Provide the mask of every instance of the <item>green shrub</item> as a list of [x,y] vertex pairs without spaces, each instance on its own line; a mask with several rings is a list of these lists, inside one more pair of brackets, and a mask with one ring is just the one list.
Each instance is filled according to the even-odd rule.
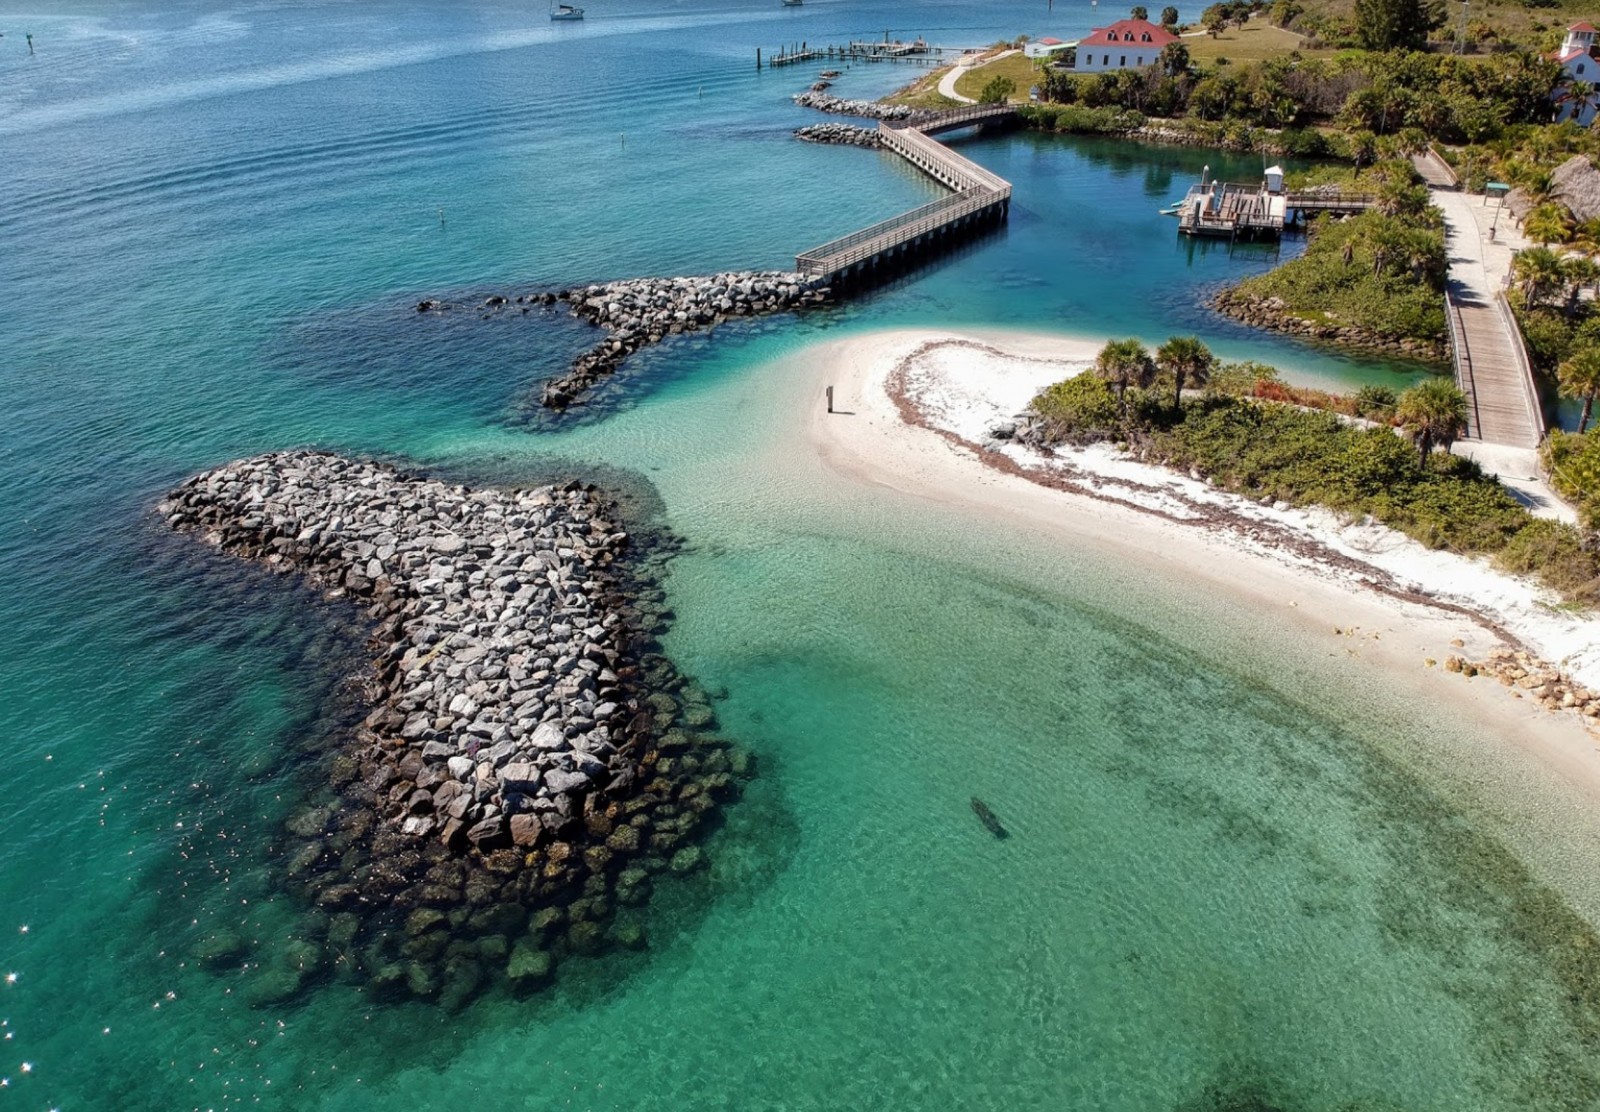
[[1382,385],[1370,384],[1360,388],[1356,396],[1355,407],[1358,415],[1369,420],[1388,422],[1393,418],[1397,400],[1397,394],[1392,388]]
[[1239,283],[1233,290],[1255,298],[1279,298],[1290,313],[1319,314],[1339,323],[1355,324],[1387,338],[1439,341],[1445,337],[1444,280],[1448,269],[1442,232],[1435,211],[1422,216],[1390,216],[1371,210],[1345,222],[1317,221],[1304,254],[1272,270]]
[[1214,396],[1241,397],[1254,396],[1258,383],[1281,384],[1283,380],[1275,367],[1255,361],[1226,362],[1213,369],[1206,388],[1207,393]]
[[1031,407],[1042,420],[1041,436],[1049,442],[1083,443],[1111,438],[1120,434],[1120,423],[1116,398],[1110,386],[1090,370],[1077,376],[1052,385],[1035,397]]
[[1502,567],[1515,573],[1537,573],[1545,582],[1568,598],[1591,604],[1600,599],[1600,556],[1584,549],[1579,532],[1567,524],[1547,520],[1533,520],[1524,526],[1509,540],[1497,558]]

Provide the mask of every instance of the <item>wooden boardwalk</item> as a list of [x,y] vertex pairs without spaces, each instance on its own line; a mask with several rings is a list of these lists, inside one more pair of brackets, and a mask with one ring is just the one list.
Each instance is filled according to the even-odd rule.
[[865,278],[882,265],[899,262],[914,252],[927,250],[985,223],[1003,222],[1008,214],[1012,184],[937,142],[932,136],[950,131],[1013,119],[1015,110],[1005,105],[980,105],[943,114],[933,120],[913,125],[892,121],[880,121],[880,135],[884,146],[953,191],[952,195],[797,255],[796,270],[805,275],[835,281]]
[[1446,189],[1434,189],[1433,200],[1445,216],[1447,254],[1450,261],[1446,296],[1452,355],[1457,381],[1469,400],[1469,437],[1493,444],[1529,449],[1537,447],[1548,429],[1526,348],[1501,286],[1502,274],[1485,265],[1486,237],[1474,208],[1478,199]]

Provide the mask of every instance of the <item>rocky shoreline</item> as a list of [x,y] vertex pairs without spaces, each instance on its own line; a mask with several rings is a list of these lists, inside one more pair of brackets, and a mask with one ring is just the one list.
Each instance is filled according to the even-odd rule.
[[881,137],[879,132],[875,129],[846,124],[818,124],[805,126],[795,130],[793,134],[799,140],[813,143],[851,145],[873,148],[881,147]]
[[1234,288],[1221,291],[1211,301],[1212,308],[1246,325],[1354,347],[1399,354],[1418,360],[1439,363],[1449,361],[1448,346],[1442,341],[1389,337],[1357,325],[1321,320],[1310,320],[1289,310],[1281,299],[1274,297],[1257,297]]
[[405,475],[387,465],[301,450],[236,462],[187,480],[158,506],[168,526],[277,571],[299,573],[333,597],[357,603],[373,624],[370,714],[331,760],[332,796],[290,819],[282,859],[289,889],[307,903],[313,925],[284,952],[263,953],[225,929],[204,937],[193,956],[219,969],[254,960],[258,970],[244,990],[254,1004],[277,1004],[331,973],[383,996],[438,999],[455,1007],[498,979],[524,991],[545,984],[564,955],[644,945],[643,926],[627,909],[647,901],[654,875],[695,871],[706,859],[690,837],[750,770],[747,755],[702,732],[715,723],[707,697],[654,651],[658,599],[607,499],[578,484],[522,490],[475,490]]
[[[640,278],[516,296],[493,295],[476,307],[486,314],[566,303],[573,314],[608,333],[596,346],[576,357],[567,373],[545,383],[540,395],[541,406],[560,412],[581,401],[584,394],[615,371],[634,351],[680,333],[710,330],[726,320],[818,307],[832,301],[833,289],[795,272],[728,272],[698,277]],[[417,313],[437,313],[457,307],[448,302],[430,298],[416,304]]]
[[882,120],[898,120],[910,122],[921,122],[936,117],[938,113],[922,109],[914,109],[905,105],[890,105],[868,100],[848,99],[832,96],[822,92],[808,90],[793,96],[793,100],[798,106],[826,113]]

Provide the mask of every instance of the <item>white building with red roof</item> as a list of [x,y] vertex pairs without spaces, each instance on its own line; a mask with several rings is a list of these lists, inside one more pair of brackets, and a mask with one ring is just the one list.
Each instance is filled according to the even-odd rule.
[[1145,19],[1126,19],[1097,29],[1076,44],[1076,57],[1070,67],[1074,72],[1093,73],[1140,68],[1156,64],[1165,45],[1179,41],[1178,35]]
[[1036,59],[1041,58],[1048,58],[1061,51],[1071,48],[1076,44],[1052,37],[1044,37],[1039,39],[1030,41],[1024,47],[1025,56]]
[[1588,22],[1577,22],[1568,27],[1561,49],[1552,56],[1563,68],[1563,77],[1554,96],[1557,107],[1557,119],[1562,121],[1575,117],[1581,126],[1589,126],[1597,113],[1595,97],[1572,97],[1571,92],[1574,83],[1586,83],[1590,86],[1600,86],[1600,47],[1596,46],[1597,29]]

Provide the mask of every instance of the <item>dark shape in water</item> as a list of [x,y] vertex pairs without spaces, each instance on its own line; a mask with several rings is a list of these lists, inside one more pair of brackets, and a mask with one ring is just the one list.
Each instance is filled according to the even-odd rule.
[[971,797],[971,807],[981,823],[998,839],[1005,839],[1009,837],[1009,833],[985,803],[976,797]]

